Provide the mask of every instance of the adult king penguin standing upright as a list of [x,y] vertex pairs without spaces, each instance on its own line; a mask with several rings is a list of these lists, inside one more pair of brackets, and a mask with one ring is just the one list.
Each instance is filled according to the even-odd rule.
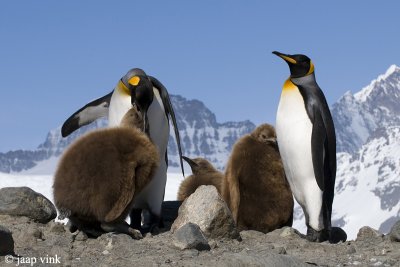
[[[128,71],[120,80],[112,92],[87,104],[69,117],[64,123],[61,130],[63,137],[67,136],[77,129],[99,118],[108,116],[109,127],[118,126],[126,113],[134,104],[139,108],[144,118],[144,129],[146,133],[157,147],[160,157],[159,165],[152,180],[135,199],[133,209],[130,215],[131,221],[131,226],[135,229],[140,229],[144,232],[152,231],[161,223],[161,208],[164,197],[167,175],[167,167],[168,163],[167,154],[167,148],[169,136],[169,116],[174,126],[175,136],[177,142],[183,176],[184,174],[180,139],[174,112],[167,90],[157,79],[151,76],[147,76],[145,72],[137,67]],[[145,215],[143,225],[141,225],[142,217],[142,210],[149,211]]]
[[336,173],[336,141],[334,125],[330,111],[324,95],[317,83],[315,78],[314,65],[308,57],[300,54],[294,55],[289,55],[274,51],[273,53],[283,59],[289,65],[290,76],[284,83],[277,112],[276,123],[277,140],[287,178],[295,198],[304,211],[307,229],[307,239],[314,242],[322,242],[326,240],[333,242],[342,241],[346,239],[344,231],[340,229],[341,237],[334,237],[331,225],[332,206],[334,195],[334,189]]

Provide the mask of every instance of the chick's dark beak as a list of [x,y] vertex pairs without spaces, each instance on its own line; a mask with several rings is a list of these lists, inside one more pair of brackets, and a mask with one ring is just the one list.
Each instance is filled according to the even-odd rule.
[[182,160],[183,158],[190,166],[192,170],[192,172],[194,168],[199,166],[198,165],[198,164],[191,159],[185,156],[182,156]]

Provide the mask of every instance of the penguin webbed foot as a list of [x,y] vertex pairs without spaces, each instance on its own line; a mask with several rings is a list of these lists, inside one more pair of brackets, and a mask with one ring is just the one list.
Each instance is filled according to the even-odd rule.
[[338,227],[332,227],[330,233],[329,242],[333,244],[335,244],[341,242],[345,242],[347,239],[347,235],[346,233],[342,228]]
[[66,225],[68,229],[70,232],[71,233],[73,233],[78,230],[78,227],[75,225],[69,220],[68,221]]
[[329,230],[324,229],[320,231],[315,230],[312,228],[308,226],[307,229],[306,239],[311,242],[323,242],[329,240],[330,232]]
[[164,226],[161,216],[159,216],[155,214],[150,211],[148,211],[144,213],[144,218],[142,227],[142,233],[150,233],[154,235],[156,235],[160,233],[160,228],[163,228]]
[[98,222],[94,222],[90,223],[82,220],[74,216],[71,216],[67,224],[68,227],[70,232],[73,233],[77,231],[78,230],[83,232],[89,237],[91,237],[96,238],[105,233],[101,228],[99,223]]
[[158,223],[155,223],[151,224],[146,224],[142,226],[142,232],[143,234],[150,233],[153,235],[157,235],[160,234],[160,230],[159,225]]
[[143,237],[140,231],[131,227],[129,227],[131,226],[124,221],[123,222],[111,223],[101,223],[101,228],[106,232],[113,232],[126,234],[130,236],[134,239],[142,239]]

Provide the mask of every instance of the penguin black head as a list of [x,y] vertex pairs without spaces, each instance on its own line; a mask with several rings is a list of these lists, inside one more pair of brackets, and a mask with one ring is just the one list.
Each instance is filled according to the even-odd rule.
[[290,69],[291,74],[291,78],[298,78],[306,76],[311,74],[314,73],[314,65],[310,59],[306,56],[301,54],[292,55],[284,54],[276,51],[272,52],[272,53],[280,57],[285,60],[288,64]]
[[154,97],[153,86],[150,80],[142,69],[131,69],[121,80],[126,86],[129,89],[131,97],[131,104],[137,106],[139,110],[143,115],[144,126],[144,130],[147,135],[149,135],[149,129],[148,116],[147,114],[149,107],[153,101]]

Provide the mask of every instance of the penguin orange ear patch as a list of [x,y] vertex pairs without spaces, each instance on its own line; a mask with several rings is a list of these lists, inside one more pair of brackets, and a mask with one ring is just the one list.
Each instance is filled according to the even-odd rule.
[[137,86],[139,84],[140,80],[141,79],[137,76],[132,77],[131,79],[129,79],[128,83],[134,86]]

